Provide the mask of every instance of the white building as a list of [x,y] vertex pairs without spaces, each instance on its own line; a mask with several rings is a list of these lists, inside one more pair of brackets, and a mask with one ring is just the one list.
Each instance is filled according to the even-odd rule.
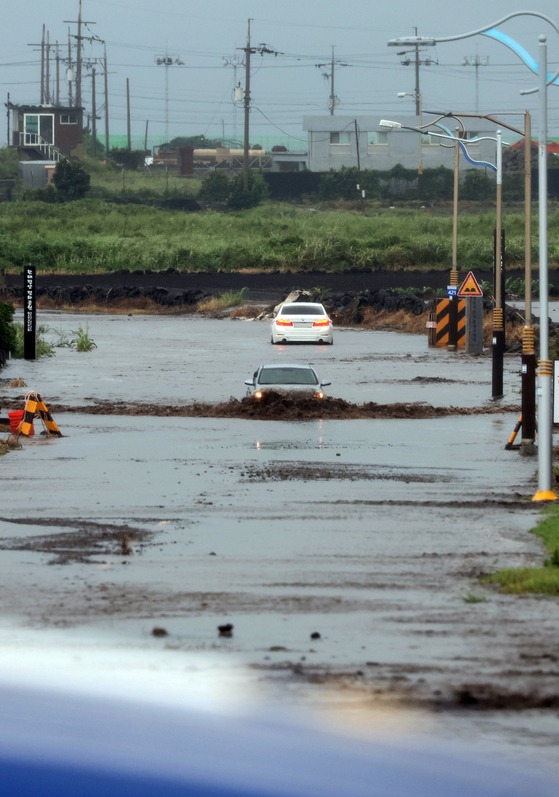
[[[405,125],[418,127],[420,123],[418,116],[400,116],[388,111],[385,115],[341,116],[304,116],[303,127],[308,133],[307,168],[311,171],[326,172],[332,169],[338,171],[342,166],[353,167],[360,165],[361,169],[388,170],[398,163],[409,169],[417,169],[421,161],[423,169],[444,166],[452,169],[454,165],[454,147],[444,148],[441,143],[451,143],[427,134],[421,135],[412,131],[397,129],[386,129],[379,125],[381,118],[395,120]],[[470,142],[467,147],[469,155],[475,160],[480,160],[495,164],[496,143],[492,141]],[[495,137],[497,126],[485,120],[469,119],[464,120],[467,140],[482,135]],[[440,120],[453,133],[458,125],[455,119]],[[460,169],[475,168],[473,164],[467,162],[461,153],[460,158]],[[432,132],[447,133],[442,128],[432,127]],[[430,118],[424,116],[423,124]]]

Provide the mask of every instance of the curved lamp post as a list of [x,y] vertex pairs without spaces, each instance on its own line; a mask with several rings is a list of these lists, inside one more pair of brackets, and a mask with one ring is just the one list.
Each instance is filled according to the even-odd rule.
[[[536,358],[534,344],[534,329],[532,325],[532,299],[531,282],[532,278],[531,251],[531,118],[529,110],[524,112],[524,129],[519,129],[503,119],[496,119],[493,114],[486,114],[432,110],[425,111],[438,117],[432,124],[437,124],[443,119],[453,118],[461,122],[463,117],[484,119],[524,137],[525,249],[525,314],[522,341],[521,389],[522,397],[522,440],[519,450],[521,455],[528,456],[536,455],[538,449],[534,444],[536,429],[536,387]],[[493,398],[497,395],[499,382],[502,390],[503,356],[505,340],[503,328],[502,352],[493,348]],[[512,113],[507,115],[519,115]]]
[[515,52],[531,71],[538,73],[538,84],[535,88],[521,91],[521,95],[539,92],[539,138],[538,145],[539,187],[538,196],[539,218],[540,324],[540,353],[537,388],[539,413],[538,452],[538,490],[532,500],[556,500],[557,496],[552,488],[552,420],[551,409],[552,381],[552,363],[549,358],[548,297],[548,246],[547,223],[547,85],[558,82],[559,70],[550,76],[547,72],[547,37],[540,34],[538,64],[518,45],[510,38],[496,30],[495,26],[519,16],[533,16],[546,22],[559,34],[559,28],[549,17],[538,12],[526,10],[510,13],[495,22],[470,32],[446,37],[406,37],[389,40],[388,46],[422,45],[427,46],[464,39],[478,35],[486,35],[503,43]]
[[[496,137],[487,136],[471,138],[470,143],[490,140],[497,143],[496,165],[489,162],[473,159],[468,152],[465,142],[459,138],[457,127],[455,135],[445,126],[438,121],[419,127],[408,126],[391,120],[380,120],[379,125],[386,128],[397,129],[405,129],[424,135],[428,127],[435,125],[445,130],[445,134],[429,131],[430,136],[448,140],[452,142],[455,150],[453,221],[452,267],[450,281],[451,285],[458,285],[457,250],[458,187],[458,153],[460,149],[468,162],[475,166],[482,166],[487,167],[496,172],[497,194],[496,205],[497,209],[496,220],[497,254],[497,263],[500,259],[502,193],[502,146],[508,142],[502,142],[502,134],[499,129],[496,133]],[[502,397],[502,353],[504,349],[504,334],[502,341],[494,339],[493,344],[494,348],[493,367],[494,375],[493,383],[494,390],[492,395]],[[501,295],[500,284],[496,290],[496,303],[502,318]],[[456,349],[455,333],[451,335],[452,329],[449,329],[449,349]],[[496,351],[501,353],[500,369]],[[495,374],[500,372],[500,380],[495,378]],[[497,382],[497,393],[495,393],[495,386]]]

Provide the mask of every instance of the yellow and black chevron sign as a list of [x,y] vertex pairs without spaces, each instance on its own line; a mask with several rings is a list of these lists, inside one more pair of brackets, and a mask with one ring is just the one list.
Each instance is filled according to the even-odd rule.
[[[446,298],[437,301],[436,318],[436,347],[444,347],[448,346],[449,334],[449,324],[450,300]],[[466,300],[462,299],[458,300],[454,297],[453,301],[458,301],[458,325],[457,344],[458,348],[465,349],[466,339]]]

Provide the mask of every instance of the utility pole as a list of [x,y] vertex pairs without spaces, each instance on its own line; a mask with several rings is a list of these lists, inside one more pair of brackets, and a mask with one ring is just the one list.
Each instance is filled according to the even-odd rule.
[[41,43],[41,99],[40,104],[43,105],[45,101],[45,83],[44,79],[45,65],[45,24],[43,24],[42,38]]
[[272,54],[276,56],[280,53],[262,44],[255,47],[251,47],[251,32],[250,28],[251,18],[248,18],[248,24],[247,45],[243,48],[237,48],[245,52],[245,84],[244,107],[244,152],[243,175],[243,185],[244,191],[248,191],[249,187],[249,135],[250,103],[251,99],[250,90],[250,64],[251,54],[259,53],[262,57],[265,54]]
[[67,71],[68,89],[68,93],[69,107],[72,107],[73,103],[73,99],[72,84],[74,77],[72,60],[71,45],[71,37],[70,30],[68,27],[68,67]]
[[7,109],[7,147],[11,147],[10,140],[10,94],[8,91],[7,96],[7,101],[6,105]]
[[130,107],[130,97],[129,80],[127,77],[126,82],[127,108],[127,145],[129,150],[131,150],[131,130]]
[[40,90],[40,105],[43,105],[45,102],[45,27],[47,27],[43,23],[42,38],[40,43],[30,43],[26,46],[36,47],[40,47],[41,57],[41,67]]
[[[422,52],[418,44],[414,44],[413,50],[402,51],[397,53],[398,56],[406,56],[410,52],[414,53],[414,59],[412,60],[408,57],[401,61],[401,64],[407,66],[413,64],[415,69],[415,115],[419,117],[421,115],[420,100],[421,93],[420,90],[420,65],[428,66],[434,64],[438,64],[438,62],[428,57],[424,59],[420,59],[420,52]],[[417,38],[417,27],[414,27],[415,35]]]
[[60,105],[60,63],[59,44],[56,40],[56,85],[55,102],[57,107],[61,106]]
[[78,28],[77,36],[75,36],[77,49],[76,58],[75,92],[75,102],[77,107],[82,107],[82,94],[81,90],[82,82],[82,39],[87,37],[82,37],[82,24],[88,25],[95,24],[97,22],[82,20],[82,0],[79,1],[78,21],[72,21],[64,20],[64,24],[77,24]]
[[[419,49],[418,45],[415,45],[415,112],[416,116],[420,116],[421,111],[419,99],[420,95],[420,75],[419,68],[420,64],[419,53]],[[415,27],[415,35],[417,38],[417,27]],[[420,123],[421,125],[421,118]],[[420,145],[421,147],[421,140]]]
[[51,104],[50,83],[50,33],[51,32],[47,31],[46,45],[45,50],[46,61],[45,94],[45,100],[46,104]]
[[335,45],[332,45],[332,53],[330,62],[317,64],[314,65],[318,68],[330,67],[330,72],[321,73],[325,80],[330,80],[330,94],[329,103],[330,115],[334,115],[335,107],[339,104],[339,100],[335,95],[335,66],[349,66],[349,64],[340,62],[334,58]]
[[245,49],[245,86],[244,109],[244,148],[243,171],[243,188],[246,193],[249,188],[249,125],[250,103],[250,63],[251,55],[250,24],[251,20],[249,17],[248,24],[247,45]]
[[336,46],[332,45],[331,71],[331,83],[330,106],[330,113],[333,117],[334,113],[335,102],[336,96],[335,98],[334,84],[335,66],[334,51]]
[[108,73],[106,49],[106,45],[105,43],[104,52],[104,83],[105,105],[105,154],[108,155],[110,147],[109,138],[109,110],[108,87]]
[[92,70],[92,124],[91,128],[92,132],[92,157],[95,158],[97,153],[97,135],[96,122],[97,118],[96,99],[96,71],[94,67]]

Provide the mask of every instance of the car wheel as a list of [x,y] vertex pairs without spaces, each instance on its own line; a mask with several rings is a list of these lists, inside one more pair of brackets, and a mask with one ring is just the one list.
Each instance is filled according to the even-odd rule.
[[270,341],[272,345],[277,345],[276,340],[275,342],[273,337],[271,337]]

